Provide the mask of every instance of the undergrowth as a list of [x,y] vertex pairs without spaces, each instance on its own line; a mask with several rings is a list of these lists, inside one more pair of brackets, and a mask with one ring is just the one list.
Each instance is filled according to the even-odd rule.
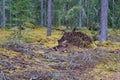
[[[58,45],[58,43],[57,41],[62,37],[63,33],[59,31],[54,30],[52,31],[52,35],[51,37],[47,37],[46,35],[46,31],[47,29],[43,27],[39,27],[41,28],[30,29],[32,28],[26,28],[26,29],[21,31],[22,38],[21,36],[20,40],[23,42],[21,47],[20,45],[19,48],[23,49],[27,43],[28,47],[27,45],[26,49],[31,49],[34,54],[31,55],[19,52],[14,51],[12,50],[8,50],[4,48],[0,48],[0,64],[4,65],[2,66],[0,66],[0,69],[4,69],[3,71],[9,72],[9,74],[14,76],[15,75],[20,73],[22,75],[20,76],[24,76],[22,74],[26,73],[26,75],[29,75],[27,71],[31,70],[32,73],[33,71],[32,70],[41,70],[40,74],[38,75],[42,75],[43,73],[42,71],[49,71],[49,73],[50,73],[61,70],[61,71],[63,70],[61,69],[70,70],[69,66],[70,67],[73,69],[75,69],[77,68],[76,72],[72,72],[75,74],[77,74],[77,72],[81,74],[80,78],[84,80],[120,80],[118,79],[120,72],[120,41],[119,43],[120,37],[120,31],[118,30],[112,31],[112,29],[109,29],[108,32],[108,38],[109,40],[104,42],[100,43],[97,41],[93,44],[89,45],[93,47],[91,50],[87,49],[79,49],[79,51],[73,52],[60,52],[48,50],[46,50],[46,48],[50,48]],[[3,44],[7,42],[12,41],[19,39],[16,34],[16,29],[12,30],[14,29],[6,30],[0,29],[0,44]],[[80,66],[81,68],[80,61],[81,63],[81,64],[86,61],[88,63],[86,64],[94,63],[94,62],[99,56],[99,59],[100,57],[98,65],[97,63],[96,66],[92,68],[92,71],[85,70],[88,72],[86,73],[81,73],[79,70]],[[82,29],[83,32],[91,36],[94,36],[98,33],[95,31],[93,32],[86,29]],[[31,43],[34,43],[38,45],[31,45]],[[83,65],[82,68],[86,67],[87,66]],[[4,70],[6,69],[3,67],[8,67],[8,69]],[[45,46],[42,48],[39,45]],[[55,75],[62,74],[60,73],[56,74],[53,75]],[[116,42],[109,41],[112,40],[113,40]],[[116,76],[116,78],[112,78],[114,77],[112,76]],[[78,64],[79,65],[74,65],[74,64]],[[14,65],[10,65],[10,63],[12,64]],[[71,72],[69,71],[71,74],[72,70]],[[93,79],[90,78],[93,77]],[[75,56],[78,55],[80,56]],[[15,67],[15,71],[14,69]]]

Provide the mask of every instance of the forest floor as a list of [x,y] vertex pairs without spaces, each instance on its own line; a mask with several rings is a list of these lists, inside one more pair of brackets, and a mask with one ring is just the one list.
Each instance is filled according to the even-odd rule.
[[[109,41],[104,42],[100,44],[96,40],[92,46],[93,47],[85,48],[80,48],[73,46],[68,47],[68,49],[62,50],[57,50],[57,51],[51,48],[59,44],[56,41],[60,39],[62,35],[62,33],[57,31],[53,31],[53,36],[49,37],[42,36],[46,34],[44,29],[31,29],[33,30],[28,29],[28,30],[22,32],[22,36],[21,41],[17,40],[16,34],[17,33],[12,30],[0,30],[1,35],[0,36],[0,41],[1,39],[0,46],[0,80],[119,80],[120,78],[120,32],[119,30],[115,30],[109,29],[109,32],[108,37]],[[97,32],[90,31],[85,29],[81,30],[86,33],[90,36],[92,37],[96,36]]]

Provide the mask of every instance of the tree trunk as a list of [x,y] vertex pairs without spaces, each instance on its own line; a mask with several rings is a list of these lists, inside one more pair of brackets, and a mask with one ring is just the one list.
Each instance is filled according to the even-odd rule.
[[107,39],[107,30],[108,24],[107,26],[108,22],[108,18],[107,20],[108,16],[108,10],[107,12],[108,8],[108,0],[101,0],[101,29],[100,38],[100,42],[106,41]]
[[[66,16],[68,16],[69,5],[68,0],[67,0],[65,5],[66,11]],[[69,24],[69,20],[66,18],[65,24],[68,29]]]
[[[115,9],[114,11],[115,7],[115,2],[116,1],[112,0],[112,17],[115,18]],[[115,20],[113,18],[112,22],[112,26],[114,29],[115,25]]]
[[83,11],[82,0],[80,0],[79,3],[79,4],[81,8],[80,7],[79,18],[79,28],[83,27],[82,26],[82,20],[83,16],[82,18],[83,14],[82,16]]
[[2,0],[2,19],[1,24],[1,28],[5,28],[6,26],[6,22],[5,9],[5,0]]
[[48,18],[47,23],[48,21],[47,27],[48,25],[47,32],[47,36],[51,36],[51,24],[52,20],[51,22],[51,16],[52,4],[52,0],[48,0]]
[[90,11],[90,1],[92,0],[87,0],[87,27],[90,27],[89,23]]
[[49,0],[43,0],[43,10],[44,8],[43,13],[43,26],[47,26],[47,16],[48,18],[47,13],[47,6],[48,2],[47,1]]
[[11,6],[12,8],[11,1],[11,0],[10,1],[10,17],[9,15],[10,19],[10,26],[12,26],[12,10]]
[[44,18],[43,11],[44,13],[43,8],[43,0],[41,0],[41,20],[40,18],[41,22],[40,25],[43,26],[43,16]]

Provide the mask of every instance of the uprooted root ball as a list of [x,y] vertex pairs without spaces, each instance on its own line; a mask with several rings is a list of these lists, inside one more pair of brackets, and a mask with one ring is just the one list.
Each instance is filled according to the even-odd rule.
[[83,48],[89,47],[87,46],[90,45],[92,43],[92,39],[90,37],[84,33],[80,32],[64,32],[63,36],[62,37],[58,42],[60,47],[67,47],[68,45],[66,44],[73,44],[71,45]]

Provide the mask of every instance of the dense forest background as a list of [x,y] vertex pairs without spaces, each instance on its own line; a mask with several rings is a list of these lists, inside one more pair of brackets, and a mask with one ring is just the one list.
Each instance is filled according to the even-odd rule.
[[[52,19],[52,26],[57,27],[55,26],[65,25],[69,28],[74,27],[80,28],[84,26],[92,29],[96,28],[100,28],[100,20],[101,0],[52,0],[52,7],[51,11]],[[5,17],[6,27],[12,27],[16,25],[28,23],[31,23],[35,25],[46,26],[47,26],[48,8],[48,1],[50,0],[1,0],[0,6],[1,8],[0,20],[1,24],[0,27],[4,27],[2,23],[3,23],[3,18],[2,18],[4,13],[5,13]],[[120,13],[120,8],[119,10],[120,4],[119,6],[120,2],[119,0],[108,0],[108,6],[109,4],[108,11],[108,26],[112,28],[120,28],[120,17],[119,19]],[[6,7],[5,8],[5,11],[3,11],[2,6]],[[1,4],[4,3],[5,1],[5,4]]]
[[120,80],[120,0],[0,0],[0,80]]

